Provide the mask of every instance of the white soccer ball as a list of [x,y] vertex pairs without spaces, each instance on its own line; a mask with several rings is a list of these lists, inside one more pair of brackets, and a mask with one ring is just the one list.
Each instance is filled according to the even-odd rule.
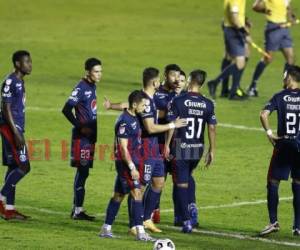
[[154,245],[153,250],[175,250],[175,244],[169,239],[160,239],[158,240],[154,243]]

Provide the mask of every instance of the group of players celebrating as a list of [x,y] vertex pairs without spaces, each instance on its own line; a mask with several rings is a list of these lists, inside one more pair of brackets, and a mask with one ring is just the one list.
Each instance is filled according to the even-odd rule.
[[[182,233],[191,233],[194,227],[198,226],[198,215],[195,192],[196,184],[192,174],[199,163],[204,152],[204,133],[207,126],[209,146],[205,158],[205,167],[210,166],[214,159],[216,135],[216,119],[213,102],[200,93],[206,79],[206,72],[199,69],[192,71],[186,80],[185,74],[177,64],[170,64],[165,67],[163,84],[160,80],[160,71],[153,67],[143,69],[141,90],[134,90],[129,94],[127,103],[113,103],[106,98],[104,105],[106,109],[120,110],[121,112],[115,124],[114,132],[115,138],[114,142],[116,175],[113,194],[108,204],[104,223],[99,234],[100,237],[113,238],[112,226],[117,215],[122,201],[128,195],[129,232],[142,241],[154,241],[153,237],[146,233],[145,228],[155,233],[162,232],[153,222],[159,222],[160,198],[168,173],[172,174],[173,186],[174,225],[182,227]],[[259,234],[263,236],[279,230],[277,214],[279,184],[281,180],[287,180],[291,172],[292,181],[294,216],[293,235],[300,236],[300,107],[300,68],[289,59],[285,69],[283,90],[273,96],[261,112],[260,118],[268,138],[274,147],[274,151],[268,172],[267,195],[270,224]],[[0,191],[0,216],[7,220],[16,219],[25,220],[29,217],[17,211],[15,205],[16,184],[31,170],[24,136],[25,128],[25,88],[24,77],[31,73],[32,67],[31,57],[29,51],[18,51],[13,54],[12,59],[15,70],[4,80],[1,90],[1,111],[0,130],[2,138],[3,165],[8,167],[3,186]],[[85,184],[93,164],[95,145],[97,138],[97,110],[96,85],[102,78],[102,61],[96,58],[88,58],[84,66],[86,73],[73,90],[61,111],[72,126],[71,166],[76,168],[74,183],[74,197],[71,218],[75,220],[95,220],[84,211]],[[228,55],[236,55],[232,62],[216,80],[208,82],[210,93],[214,98],[217,83],[230,73],[233,77],[233,86],[229,98],[234,98],[241,74],[241,54],[244,50],[235,47],[241,39],[232,32],[244,32],[243,22],[244,18],[241,7],[245,1],[228,0],[231,17],[240,21],[235,28],[228,25],[231,19],[225,20],[224,29]],[[291,45],[286,27],[278,27],[266,33],[268,37],[272,34],[281,41],[278,48],[275,43],[271,38],[268,53],[280,48],[287,58],[292,54]],[[277,18],[281,12],[266,8],[273,3],[282,2],[278,0],[255,1],[255,9]],[[277,134],[273,133],[270,127],[268,117],[276,109],[278,117]],[[261,61],[255,70],[262,73],[261,65],[266,61]],[[255,86],[251,86],[249,91],[257,91]],[[267,29],[276,25],[268,22]],[[232,1],[240,5],[230,5]],[[255,74],[254,84],[259,74]],[[281,0],[286,4],[290,2]]]

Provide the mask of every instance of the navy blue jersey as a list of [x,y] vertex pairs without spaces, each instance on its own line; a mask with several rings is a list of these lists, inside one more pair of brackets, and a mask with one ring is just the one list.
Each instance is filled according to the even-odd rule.
[[167,117],[168,121],[175,121],[178,117],[187,119],[188,125],[184,127],[176,129],[174,139],[180,140],[180,145],[181,149],[202,147],[204,143],[204,137],[205,125],[208,124],[214,125],[217,123],[216,118],[214,111],[214,105],[212,101],[203,96],[198,93],[189,92],[180,95],[174,98],[171,104]]
[[167,111],[167,107],[170,100],[170,93],[169,91],[165,89],[163,85],[160,85],[159,89],[156,91],[153,98],[156,106],[158,110],[163,110]]
[[88,127],[92,129],[93,133],[92,140],[96,143],[97,133],[97,111],[96,88],[96,84],[90,83],[84,79],[82,79],[73,90],[67,102],[67,103],[75,108],[75,115],[76,119],[80,124]]
[[264,108],[264,110],[267,110],[271,112],[275,110],[277,111],[278,120],[277,123],[277,133],[279,137],[293,138],[297,135],[300,130],[299,128],[300,124],[300,90],[298,89],[290,90],[292,89],[286,89],[274,95]]
[[[3,82],[1,90],[2,103],[10,103],[11,105],[11,109],[13,120],[17,128],[22,132],[24,132],[25,128],[25,90],[24,81],[17,78],[14,72],[12,74],[8,76],[4,82]],[[4,116],[3,119],[3,123],[7,123]]]
[[115,156],[117,160],[121,160],[121,152],[119,139],[122,138],[128,139],[128,151],[132,159],[135,164],[138,164],[141,156],[140,154],[141,144],[141,135],[142,133],[139,121],[137,116],[132,116],[129,112],[125,110],[118,118],[115,125],[115,141],[114,145],[115,151]]

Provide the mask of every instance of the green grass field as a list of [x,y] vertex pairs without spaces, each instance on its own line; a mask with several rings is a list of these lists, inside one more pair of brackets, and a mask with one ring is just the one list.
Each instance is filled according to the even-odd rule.
[[[64,119],[60,111],[72,88],[83,74],[83,63],[86,58],[92,56],[100,57],[104,64],[104,76],[98,87],[99,129],[98,143],[113,145],[113,125],[118,113],[106,113],[101,106],[104,95],[115,101],[125,100],[130,90],[141,88],[140,80],[143,67],[154,66],[162,69],[166,64],[177,63],[187,72],[197,68],[205,69],[210,79],[218,73],[223,52],[223,40],[220,26],[223,10],[223,1],[167,0],[142,1],[136,0],[50,0],[37,1],[13,0],[7,1],[1,0],[0,16],[1,28],[0,51],[0,75],[3,79],[12,69],[10,56],[15,50],[25,48],[32,52],[33,71],[26,81],[27,100],[26,139],[49,139],[51,143],[51,159],[31,161],[32,171],[17,187],[17,206],[24,213],[33,216],[28,222],[0,221],[0,249],[136,249],[152,249],[152,244],[135,242],[127,233],[127,208],[124,204],[114,226],[114,232],[122,238],[113,240],[101,239],[97,237],[108,201],[112,192],[115,173],[114,162],[109,159],[112,150],[108,150],[103,160],[97,159],[88,181],[85,208],[91,213],[98,214],[96,223],[78,222],[68,219],[71,207],[74,170],[70,168],[68,160],[61,160],[61,140],[69,141],[71,125]],[[217,118],[220,124],[218,128],[216,162],[210,170],[198,169],[195,173],[197,184],[197,202],[200,209],[200,230],[190,235],[183,235],[172,227],[173,217],[171,212],[163,211],[161,228],[164,232],[156,237],[173,239],[178,249],[287,249],[292,247],[283,244],[288,242],[300,245],[300,241],[291,235],[292,215],[292,199],[281,200],[279,211],[281,231],[263,241],[253,238],[268,222],[266,205],[263,201],[266,197],[266,176],[272,149],[262,131],[246,129],[260,127],[258,114],[263,105],[275,92],[280,90],[283,64],[283,57],[276,53],[276,59],[262,77],[259,88],[261,97],[241,103],[218,99],[216,105]],[[258,44],[263,45],[264,17],[251,11],[252,1],[248,1],[248,16],[254,21],[253,38]],[[242,81],[244,89],[248,86],[255,66],[260,56],[253,50]],[[172,209],[171,196],[171,183],[169,177],[162,199],[161,210]],[[300,54],[298,43],[300,39],[299,26],[292,29],[297,58]],[[281,184],[280,197],[291,197],[290,181]],[[296,10],[300,16],[300,2],[293,1]],[[6,168],[0,166],[0,177],[4,176]],[[239,129],[225,124],[246,126]],[[208,93],[205,86],[203,93]]]

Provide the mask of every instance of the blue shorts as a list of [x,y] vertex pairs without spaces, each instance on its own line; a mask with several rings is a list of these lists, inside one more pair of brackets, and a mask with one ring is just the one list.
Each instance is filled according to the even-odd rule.
[[[14,136],[9,126],[5,124],[0,126],[0,130],[2,139],[2,153],[3,165],[8,166],[17,166],[21,168],[23,167],[27,168],[30,167],[29,157],[27,148],[26,144],[22,150],[18,150],[16,147],[14,140]],[[19,132],[23,137],[23,131],[19,131]]]
[[225,48],[227,53],[232,57],[243,56],[245,56],[246,51],[245,48],[245,37],[242,33],[238,31],[234,28],[229,27],[225,27],[223,28],[224,36]]
[[273,155],[272,156],[268,173],[268,180],[272,179],[279,180],[288,180],[290,173],[292,178],[300,179],[300,153],[292,146],[288,145],[286,141],[282,141],[277,143],[273,151]]
[[138,166],[138,170],[140,175],[140,179],[138,180],[133,180],[129,169],[126,163],[118,160],[119,161],[115,161],[115,163],[117,174],[117,178],[116,176],[114,191],[118,193],[125,194],[129,193],[131,190],[136,189],[140,189],[142,185],[144,186],[150,182],[151,178],[151,168],[147,168],[147,165],[140,163],[135,162],[135,165]]
[[151,177],[165,177],[165,167],[164,162],[162,158],[160,158],[150,159],[152,158],[144,160],[145,171],[149,172],[147,173],[145,173],[146,179],[149,179],[150,181]]
[[265,50],[268,51],[277,51],[284,48],[289,48],[293,47],[293,44],[291,36],[288,28],[280,28],[279,24],[274,23],[270,22],[267,22],[265,30]]
[[95,144],[91,142],[91,140],[85,137],[73,137],[72,139],[71,152],[71,166],[74,167],[87,167],[92,168],[93,166],[94,154],[95,148]]
[[175,160],[175,158],[172,162],[172,174],[173,182],[177,184],[186,183],[190,182],[189,181],[189,179],[193,171],[197,166],[200,160]]

